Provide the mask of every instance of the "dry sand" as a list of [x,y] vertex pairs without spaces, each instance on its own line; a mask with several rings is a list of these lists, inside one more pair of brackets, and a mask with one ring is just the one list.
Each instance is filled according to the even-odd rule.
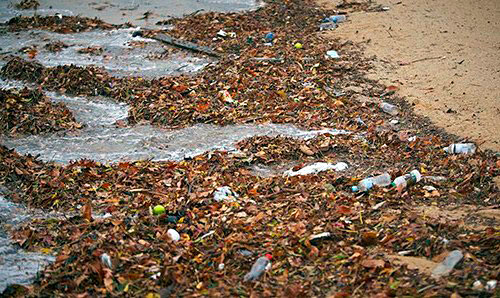
[[[377,0],[377,4],[386,5],[391,9],[384,12],[354,12],[349,15],[349,21],[341,24],[336,30],[327,32],[330,36],[362,43],[366,46],[365,51],[367,57],[376,56],[374,67],[369,76],[388,85],[395,85],[400,88],[398,93],[414,105],[417,113],[429,117],[433,123],[451,133],[476,142],[484,149],[500,150],[500,0]],[[340,0],[316,0],[325,8],[335,9]]]

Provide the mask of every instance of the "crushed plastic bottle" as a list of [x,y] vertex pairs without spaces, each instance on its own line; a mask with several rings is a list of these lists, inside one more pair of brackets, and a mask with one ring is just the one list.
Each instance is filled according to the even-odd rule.
[[275,36],[274,33],[270,32],[266,34],[264,38],[268,43],[272,42]]
[[265,256],[261,257],[260,256],[252,266],[251,270],[244,277],[244,281],[252,281],[256,280],[267,270],[271,267],[271,263],[272,255],[270,254],[266,254]]
[[391,184],[392,186],[397,188],[398,191],[400,191],[408,186],[414,185],[420,181],[422,177],[419,171],[418,170],[414,170],[409,173],[398,177],[394,179],[394,180]]
[[475,144],[471,143],[455,143],[457,144],[452,144],[442,150],[450,154],[474,154],[476,150],[476,148]]
[[379,106],[384,112],[389,114],[393,116],[397,115],[399,112],[399,111],[398,107],[389,103],[385,102],[381,102]]
[[382,187],[387,186],[391,184],[392,180],[391,176],[387,173],[383,173],[383,174],[372,177],[369,177],[364,179],[359,182],[357,186],[352,186],[352,191],[355,192],[366,192],[374,186],[374,185]]
[[463,257],[462,251],[458,250],[454,250],[447,256],[445,260],[436,266],[432,272],[432,276],[435,277],[439,277],[448,275],[453,269],[456,265]]

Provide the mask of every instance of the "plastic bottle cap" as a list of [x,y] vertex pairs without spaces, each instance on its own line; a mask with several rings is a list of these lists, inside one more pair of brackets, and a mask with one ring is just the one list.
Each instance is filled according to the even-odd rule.
[[360,189],[356,186],[352,186],[351,188],[352,192],[358,192],[359,190]]
[[267,253],[266,255],[265,253],[265,257],[269,260],[271,260],[273,258],[271,254]]

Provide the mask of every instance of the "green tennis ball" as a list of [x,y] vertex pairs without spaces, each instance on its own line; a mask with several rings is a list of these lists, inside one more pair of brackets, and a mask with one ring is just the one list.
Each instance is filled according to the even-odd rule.
[[158,205],[153,208],[153,214],[156,215],[160,215],[165,213],[165,209],[162,205]]
[[294,45],[296,49],[302,49],[302,44],[301,43],[297,43]]

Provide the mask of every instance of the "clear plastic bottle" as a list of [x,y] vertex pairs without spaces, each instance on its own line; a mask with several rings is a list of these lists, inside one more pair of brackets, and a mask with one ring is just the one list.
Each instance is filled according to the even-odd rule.
[[391,181],[391,177],[388,173],[384,173],[373,177],[369,177],[364,179],[359,182],[357,186],[353,186],[352,189],[353,192],[365,192],[372,188],[374,185],[382,187],[390,185],[392,180]]
[[447,256],[445,260],[436,266],[432,272],[432,276],[434,277],[438,277],[447,275],[451,272],[458,262],[463,258],[463,253],[459,250],[454,250]]
[[328,22],[339,23],[346,21],[347,18],[346,15],[333,15],[329,17],[328,17],[323,20],[324,23]]
[[244,282],[257,280],[263,273],[271,267],[271,262],[272,256],[269,254],[264,255],[266,256],[260,257],[259,257],[253,265],[250,271],[244,277]]
[[395,187],[400,191],[408,186],[414,185],[420,181],[422,177],[419,171],[418,170],[414,170],[409,173],[399,177],[395,178],[391,185]]
[[476,148],[475,144],[471,143],[455,143],[457,144],[452,144],[442,150],[450,154],[474,154],[476,150]]
[[379,106],[384,112],[394,116],[398,114],[399,112],[399,111],[398,107],[389,103],[385,102],[381,102]]

